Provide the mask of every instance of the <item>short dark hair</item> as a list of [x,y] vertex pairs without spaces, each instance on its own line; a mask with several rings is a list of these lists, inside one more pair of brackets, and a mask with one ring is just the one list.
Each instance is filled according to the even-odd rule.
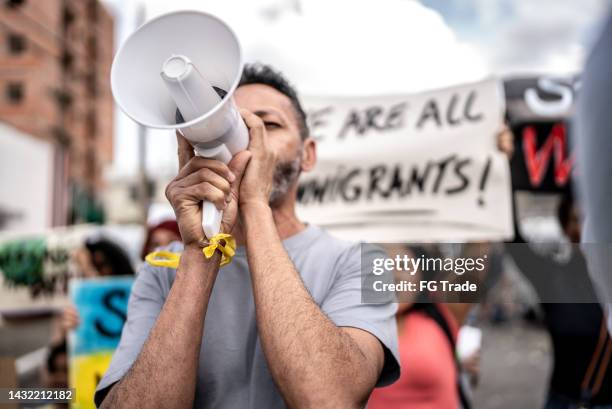
[[281,72],[268,65],[259,63],[245,65],[239,86],[253,84],[261,84],[269,86],[275,89],[289,98],[294,109],[298,123],[299,132],[302,140],[309,136],[309,132],[307,124],[307,116],[300,103],[296,89],[292,85],[283,75]]
[[[134,271],[129,257],[123,249],[116,243],[104,237],[86,239],[85,246],[92,256],[92,262],[99,273],[102,267],[106,266],[111,268],[111,276],[134,275]],[[103,253],[104,259],[101,266],[93,257],[95,252]]]

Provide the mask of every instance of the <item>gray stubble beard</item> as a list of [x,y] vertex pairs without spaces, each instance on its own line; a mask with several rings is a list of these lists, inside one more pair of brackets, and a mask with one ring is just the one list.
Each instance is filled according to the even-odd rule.
[[274,173],[272,190],[269,199],[269,204],[272,208],[278,206],[289,191],[295,182],[296,183],[300,173],[301,163],[301,154],[295,159],[290,161],[277,164]]

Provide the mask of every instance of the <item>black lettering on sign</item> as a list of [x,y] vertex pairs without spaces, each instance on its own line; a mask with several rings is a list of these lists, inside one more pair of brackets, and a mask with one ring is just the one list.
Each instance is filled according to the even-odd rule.
[[446,107],[443,102],[432,99],[426,102],[418,118],[416,125],[416,129],[422,129],[430,123],[441,129],[444,125],[451,127],[458,126],[465,122],[476,122],[481,121],[484,117],[483,112],[476,112],[475,105],[478,96],[475,90],[468,92],[467,97],[462,101],[460,94],[453,94],[450,99]]
[[308,124],[311,135],[310,136],[316,140],[320,141],[324,140],[324,134],[319,133],[320,128],[324,127],[328,124],[327,120],[328,116],[334,112],[333,107],[329,106],[320,109],[309,111],[307,115]]
[[436,101],[432,99],[428,101],[425,105],[423,110],[417,122],[417,129],[423,128],[426,123],[433,120],[437,127],[442,127],[438,105]]
[[120,337],[122,328],[127,318],[123,310],[114,304],[115,300],[124,300],[125,303],[129,296],[129,292],[125,289],[112,289],[105,294],[102,299],[102,303],[107,310],[117,316],[121,320],[122,324],[116,328],[109,328],[105,326],[103,320],[97,317],[94,324],[98,332],[105,337],[114,338]]
[[437,194],[439,190],[440,185],[445,175],[445,173],[446,169],[449,164],[450,163],[456,159],[456,155],[453,154],[439,162],[437,165],[438,165],[438,174],[434,184],[433,191],[434,194]]
[[340,184],[340,192],[343,198],[347,202],[353,202],[359,199],[362,190],[360,186],[356,185],[348,185],[352,180],[360,174],[360,169],[354,169],[348,173],[346,177],[343,178]]
[[361,124],[359,114],[355,111],[351,111],[338,137],[340,139],[344,138],[346,134],[350,129],[354,128],[358,135],[362,135],[365,130]]
[[404,115],[408,106],[406,102],[391,106],[386,120],[385,129],[395,129],[400,128],[404,126]]
[[[414,195],[428,195],[433,197],[458,195],[467,191],[472,184],[477,184],[480,196],[485,193],[491,164],[488,158],[484,170],[474,169],[474,159],[453,154],[442,158],[415,164],[379,164],[366,168],[356,167],[347,171],[343,166],[334,174],[308,180],[300,184],[298,188],[298,202],[304,205],[334,203],[332,202],[352,203],[362,200],[387,199],[393,196],[400,199]],[[480,199],[477,204],[482,207],[486,204]],[[479,181],[470,180],[477,177]]]
[[335,178],[327,178],[320,182],[316,180],[312,180],[300,185],[298,189],[298,200],[302,201],[324,203],[326,195],[331,195],[333,191],[331,185],[335,183]]
[[416,185],[419,193],[423,193],[425,190],[425,184],[427,180],[430,170],[432,166],[432,162],[428,161],[423,171],[419,173],[419,167],[413,167],[410,175],[411,175],[407,183],[402,196],[412,193],[412,188]]
[[383,108],[379,106],[376,106],[369,108],[365,111],[366,121],[366,127],[364,131],[366,131],[369,129],[373,129],[382,130],[384,125],[382,124],[382,120]]
[[344,139],[348,133],[352,131],[361,136],[372,130],[382,132],[400,128],[404,125],[404,114],[407,106],[408,105],[404,102],[390,106],[386,109],[382,106],[373,106],[360,110],[354,109],[349,112],[338,135],[338,139]]
[[467,176],[463,171],[463,168],[471,163],[471,159],[467,158],[462,160],[458,161],[454,169],[455,175],[460,179],[460,183],[456,186],[451,188],[446,188],[446,194],[451,195],[458,193],[468,188],[470,182]]
[[490,173],[490,169],[492,164],[492,158],[488,157],[480,179],[479,189],[480,193],[480,195],[478,199],[478,205],[482,207],[485,205],[484,196],[483,198],[483,193],[487,185],[488,179]]
[[381,197],[388,197],[388,193],[383,190],[381,184],[387,172],[387,169],[385,165],[380,165],[374,167],[370,169],[370,183],[368,193],[368,199],[371,199],[375,193],[379,193]]
[[459,98],[457,94],[453,94],[450,101],[448,106],[446,119],[449,125],[451,125],[451,126],[460,124],[461,120],[461,118],[456,116],[456,106]]
[[471,91],[466,101],[464,115],[466,119],[472,122],[477,122],[483,119],[484,115],[481,113],[474,113],[473,110],[474,103],[477,97],[476,91]]

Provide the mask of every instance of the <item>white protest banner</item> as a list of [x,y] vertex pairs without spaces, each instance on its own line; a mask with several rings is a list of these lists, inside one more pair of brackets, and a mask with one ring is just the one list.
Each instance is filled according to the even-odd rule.
[[495,78],[481,82],[418,94],[372,97],[309,98],[305,100],[312,134],[317,140],[318,161],[314,171],[302,175],[298,195],[298,213],[302,219],[321,226],[337,236],[353,240],[384,241],[419,241],[497,240],[512,237],[511,185],[508,158],[497,149],[497,134],[503,121],[504,103],[502,86]]

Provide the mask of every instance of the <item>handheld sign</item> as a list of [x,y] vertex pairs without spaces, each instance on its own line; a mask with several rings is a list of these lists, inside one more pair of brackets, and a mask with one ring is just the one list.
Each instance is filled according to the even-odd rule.
[[512,185],[514,190],[529,191],[536,193],[559,193],[569,188],[575,163],[574,154],[571,149],[571,128],[569,122],[574,112],[576,96],[580,81],[578,77],[523,77],[504,81],[507,106],[507,118],[515,137],[515,153],[511,162]]
[[306,99],[312,135],[318,142],[318,162],[313,172],[303,174],[298,192],[298,212],[301,217],[326,228],[330,232],[345,239],[386,242],[407,241],[499,240],[512,237],[512,217],[509,160],[497,149],[497,135],[503,122],[504,100],[499,80],[489,79],[481,82],[421,93],[363,97],[323,97]]
[[75,280],[70,283],[70,297],[80,316],[80,325],[69,335],[69,379],[71,388],[75,388],[76,398],[71,407],[83,409],[95,408],[94,399],[95,388],[109,366],[113,353],[119,342],[123,326],[127,316],[127,305],[134,277],[113,277],[87,280]]

